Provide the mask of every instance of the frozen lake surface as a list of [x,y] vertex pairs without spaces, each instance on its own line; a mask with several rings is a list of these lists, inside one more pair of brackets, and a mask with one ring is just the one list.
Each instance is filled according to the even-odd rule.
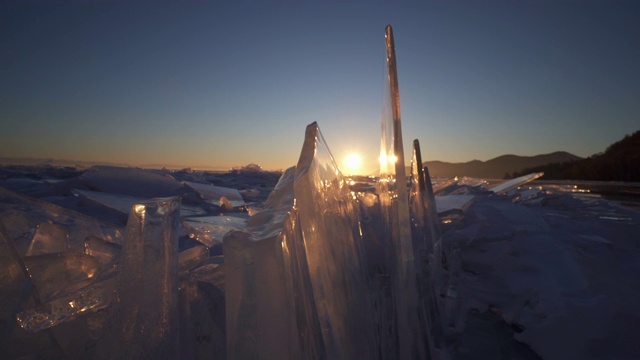
[[[447,279],[443,317],[446,348],[451,359],[611,359],[640,359],[637,337],[640,329],[640,213],[619,203],[633,203],[634,197],[620,195],[636,187],[593,182],[588,184],[533,182],[499,195],[487,190],[491,186],[478,179],[442,179],[434,185],[443,245],[451,249],[444,268]],[[25,286],[5,240],[2,245],[1,294],[2,358],[93,358],[107,322],[106,313],[115,284],[109,274],[116,271],[130,206],[152,197],[182,197],[178,242],[180,283],[196,284],[197,294],[189,313],[199,325],[191,330],[194,337],[190,357],[227,357],[224,305],[225,275],[222,239],[228,231],[246,230],[247,222],[263,208],[282,173],[248,170],[226,172],[170,171],[101,167],[85,169],[13,166],[0,168],[0,219],[30,274],[39,299]],[[65,309],[59,318],[42,320],[42,315],[55,310],[41,308],[88,298],[98,291],[106,303],[98,305],[85,304],[87,310],[74,313]],[[616,203],[590,191],[617,188]],[[21,326],[11,316],[33,316]],[[353,184],[354,194],[368,187],[362,182]]]

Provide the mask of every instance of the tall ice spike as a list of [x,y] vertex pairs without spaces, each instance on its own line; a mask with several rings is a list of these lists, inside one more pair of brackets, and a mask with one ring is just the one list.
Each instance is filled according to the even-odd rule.
[[395,306],[395,327],[398,345],[397,358],[402,359],[428,358],[426,326],[427,326],[426,314],[420,310],[419,295],[417,289],[416,266],[411,230],[411,224],[401,125],[399,93],[394,42],[392,27],[388,25],[385,32],[386,46],[386,81],[382,122],[380,169],[380,179],[378,183],[378,191],[383,219],[386,224],[386,232],[390,240],[387,258],[388,269],[392,284],[392,295]]

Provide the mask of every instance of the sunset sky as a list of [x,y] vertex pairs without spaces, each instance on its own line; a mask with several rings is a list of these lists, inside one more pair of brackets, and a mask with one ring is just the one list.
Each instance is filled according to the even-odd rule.
[[133,165],[154,164],[219,168],[256,163],[267,169],[281,169],[297,163],[306,125],[317,120],[338,165],[352,151],[362,155],[368,171],[373,173],[379,152],[384,76],[384,28],[387,23],[394,27],[405,147],[407,153],[414,138],[420,139],[424,160],[458,162],[489,159],[504,154],[533,155],[562,150],[584,157],[604,150],[607,145],[640,128],[640,5],[629,2],[546,2],[540,5],[528,0],[515,4],[497,1],[480,4],[465,2],[375,2],[375,6],[357,2],[313,1],[302,4],[293,1],[227,3],[202,1],[185,4],[166,2],[161,6],[104,2],[97,5],[63,4],[0,5],[0,157],[27,157],[127,163]]

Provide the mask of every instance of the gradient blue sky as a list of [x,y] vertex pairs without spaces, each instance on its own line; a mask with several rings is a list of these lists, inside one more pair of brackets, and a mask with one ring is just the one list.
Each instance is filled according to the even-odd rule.
[[305,3],[285,2],[260,4],[194,3],[185,5],[166,3],[161,6],[114,4],[82,5],[0,5],[0,157],[31,157],[120,162],[134,165],[151,164],[224,167],[257,163],[268,169],[285,168],[297,162],[306,124],[317,121],[338,163],[350,151],[360,152],[372,170],[378,157],[384,80],[384,26],[390,23],[395,32],[405,151],[414,138],[420,139],[424,160],[462,161],[485,160],[504,154],[532,155],[563,150],[585,157],[604,150],[607,145],[640,128],[640,5],[631,3],[575,2],[536,4],[532,2],[449,3],[381,2],[370,5],[354,2]]

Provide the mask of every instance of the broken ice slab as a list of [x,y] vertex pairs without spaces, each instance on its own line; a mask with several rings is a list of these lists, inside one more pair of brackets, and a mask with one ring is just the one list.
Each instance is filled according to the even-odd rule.
[[36,230],[30,245],[26,252],[27,256],[51,253],[62,252],[69,250],[70,246],[68,240],[68,232],[66,228],[60,225],[48,222],[44,222],[38,226]]
[[128,167],[130,168],[103,166],[94,166],[85,171],[78,179],[87,189],[91,189],[106,193],[132,196],[144,198],[165,197],[179,195],[182,185],[169,174],[151,171],[138,168]]
[[212,247],[221,244],[224,236],[227,232],[234,230],[243,230],[246,228],[247,220],[239,217],[223,216],[205,216],[203,217],[186,217],[182,219],[183,228],[190,238],[194,239],[211,248]]
[[180,203],[180,198],[172,197],[149,200],[133,206],[127,224],[117,280],[117,295],[120,302],[112,310],[110,329],[98,344],[97,357],[106,359],[113,358],[143,358],[174,359],[179,357],[178,346],[178,234]]
[[209,250],[207,246],[202,245],[198,245],[179,252],[178,259],[178,269],[179,273],[184,273],[194,268],[209,258]]
[[21,254],[25,254],[32,242],[38,226],[44,223],[50,223],[62,226],[67,230],[68,236],[60,240],[69,242],[65,247],[72,251],[79,252],[84,252],[84,241],[87,236],[93,236],[115,242],[119,241],[120,229],[100,222],[95,219],[50,203],[17,194],[0,187],[0,219],[5,225],[9,234],[12,238]]
[[438,194],[451,186],[455,185],[457,183],[458,179],[457,177],[453,177],[455,178],[439,179],[433,183],[433,188],[434,194]]
[[[80,196],[106,207],[117,211],[128,216],[130,210],[133,206],[146,200],[146,198],[123,195],[85,190],[74,189],[72,191],[75,195]],[[183,205],[180,212],[182,216],[194,216],[207,214],[204,210],[195,206],[185,206]]]
[[486,187],[487,185],[487,181],[483,179],[476,178],[463,176],[463,177],[459,178],[456,183],[458,185],[462,185],[472,187]]
[[445,215],[454,212],[463,212],[470,206],[474,199],[475,199],[476,195],[466,194],[468,195],[450,195],[436,196],[435,199],[437,211],[439,215]]
[[246,206],[246,204],[239,191],[236,189],[224,187],[216,186],[209,184],[196,183],[187,181],[182,182],[194,190],[205,200],[212,202],[212,204],[231,209],[239,207]]
[[537,173],[533,173],[503,182],[497,185],[492,187],[489,189],[495,193],[500,194],[504,194],[511,190],[543,176],[544,174],[542,171]]
[[109,306],[112,300],[116,287],[116,279],[114,277],[91,285],[62,297],[57,298],[35,308],[21,312],[16,317],[20,326],[28,331],[35,332],[72,320],[81,315],[103,309]]

